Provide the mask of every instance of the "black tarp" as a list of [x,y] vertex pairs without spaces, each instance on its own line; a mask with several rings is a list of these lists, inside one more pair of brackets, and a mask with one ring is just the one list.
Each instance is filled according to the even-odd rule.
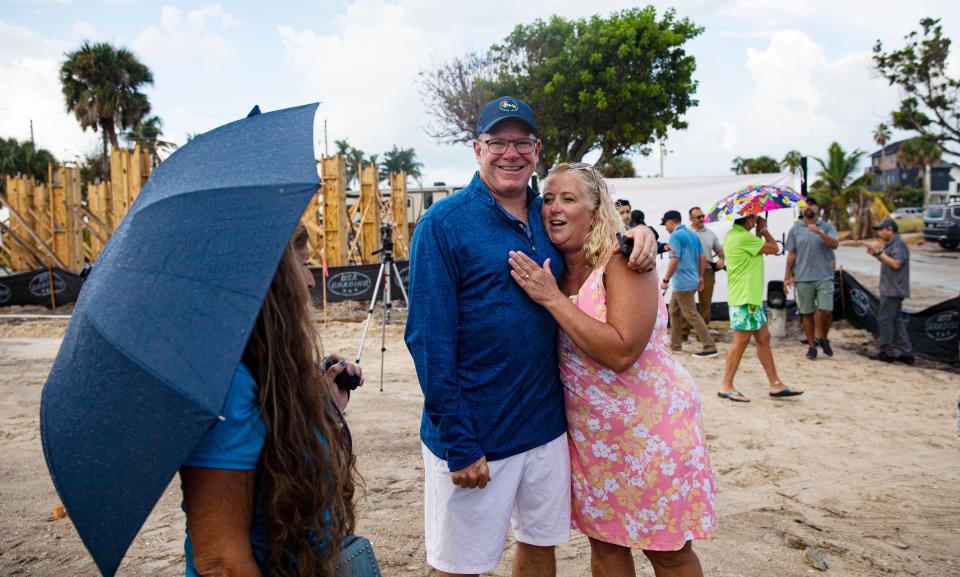
[[0,307],[11,306],[42,305],[52,309],[53,302],[51,298],[51,285],[56,306],[61,306],[75,302],[79,294],[82,281],[79,275],[57,268],[52,269],[41,269],[0,277]]
[[[960,303],[960,297],[955,297],[917,312],[907,311],[902,312],[907,320],[907,331],[915,353],[920,356],[933,360],[954,363],[960,359]],[[855,327],[867,330],[876,336],[878,328],[879,297],[867,289],[848,273],[844,271],[836,274],[838,289],[836,293],[844,318]]]

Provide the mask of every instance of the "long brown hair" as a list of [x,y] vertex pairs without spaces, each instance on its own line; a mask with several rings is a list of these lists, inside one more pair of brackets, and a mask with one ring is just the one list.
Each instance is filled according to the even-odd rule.
[[284,252],[243,355],[243,360],[259,386],[259,403],[267,433],[257,470],[257,498],[266,515],[270,552],[268,571],[272,577],[333,576],[342,538],[352,533],[355,525],[353,498],[355,487],[355,461],[342,444],[334,398],[325,375],[318,368],[323,349],[312,320],[306,287],[294,251],[296,233]]

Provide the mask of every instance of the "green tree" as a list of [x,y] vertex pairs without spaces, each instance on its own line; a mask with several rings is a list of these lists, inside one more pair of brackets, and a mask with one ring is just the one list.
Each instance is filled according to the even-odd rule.
[[943,150],[932,137],[916,137],[903,142],[897,154],[897,161],[905,168],[918,168],[918,180],[923,190],[924,206],[928,203],[930,194],[929,181],[926,176],[931,166],[937,165],[941,161]]
[[869,174],[857,177],[858,166],[866,153],[858,149],[847,153],[838,142],[833,142],[829,148],[826,160],[819,158],[815,158],[821,168],[817,185],[815,197],[822,206],[828,208],[832,220],[837,229],[846,228],[849,220],[850,207],[854,206],[854,226],[852,230],[852,239],[868,238],[872,233],[871,226],[873,222],[873,208],[878,194],[872,193],[866,188],[870,178]]
[[631,160],[623,156],[619,156],[611,159],[603,165],[596,168],[604,178],[632,178],[636,176],[635,168]]
[[46,183],[48,179],[48,166],[59,167],[59,162],[49,150],[36,148],[34,143],[30,141],[21,142],[14,138],[0,139],[0,189],[5,186],[5,176],[25,175]]
[[903,94],[899,109],[892,113],[893,127],[913,131],[939,145],[944,152],[954,155],[960,155],[960,99],[956,96],[960,90],[960,79],[949,77],[947,68],[951,39],[943,36],[940,20],[928,17],[920,20],[921,31],[914,30],[905,36],[906,45],[902,49],[885,52],[881,41],[877,40],[873,49],[873,60],[876,70],[892,85],[896,85]]
[[739,156],[738,156],[733,159],[731,166],[731,171],[735,174],[746,174],[747,162],[749,159]]
[[351,183],[356,182],[359,189],[359,169],[365,161],[366,154],[362,150],[352,147],[349,143],[347,139],[333,141],[337,150],[337,154],[344,156],[346,167],[346,185],[349,190]]
[[162,128],[163,124],[159,117],[154,115],[149,117],[142,121],[137,123],[132,129],[124,134],[124,138],[130,143],[137,144],[149,153],[153,167],[157,166],[162,160],[161,155],[165,156],[174,151],[178,147],[175,143],[167,141],[161,139],[163,132]]
[[118,131],[133,128],[150,112],[150,105],[146,96],[138,90],[153,83],[152,73],[131,51],[115,47],[108,43],[94,43],[84,42],[80,48],[66,54],[60,69],[60,79],[67,112],[73,112],[83,129],[102,130],[104,164],[101,178],[107,177],[108,144],[116,148],[118,144]]
[[737,174],[755,174],[780,173],[780,164],[772,157],[763,155],[755,158],[749,158],[737,157],[733,160],[732,167],[732,171]]
[[413,177],[419,184],[422,178],[422,172],[423,164],[417,161],[415,149],[411,148],[398,148],[395,144],[390,151],[386,151],[383,155],[383,159],[380,165],[380,176],[381,180],[386,180],[391,172],[399,172],[403,171],[408,176]]
[[873,134],[873,141],[880,147],[882,152],[886,144],[890,141],[892,134],[889,126],[885,123],[880,123],[874,131]]
[[802,154],[796,150],[791,150],[785,154],[784,158],[780,161],[779,165],[780,169],[788,171],[794,175],[800,168],[802,159]]
[[634,153],[649,154],[651,142],[666,137],[668,130],[688,127],[682,116],[698,102],[693,97],[697,84],[693,78],[695,59],[684,50],[685,43],[701,34],[703,29],[669,9],[658,19],[655,7],[627,9],[605,17],[571,20],[558,16],[517,27],[499,44],[492,46],[487,53],[455,59],[422,76],[422,92],[434,118],[429,134],[443,142],[469,142],[475,135],[475,124],[484,103],[498,95],[511,94],[524,100],[534,109],[543,146],[537,170],[542,177],[557,162],[580,162],[589,151],[600,151],[599,166],[613,158]]

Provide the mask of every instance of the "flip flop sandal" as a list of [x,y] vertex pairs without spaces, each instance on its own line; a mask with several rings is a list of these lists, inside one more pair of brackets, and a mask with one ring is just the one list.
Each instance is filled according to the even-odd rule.
[[721,392],[723,391],[717,393],[718,397],[729,400],[735,402],[750,402],[750,399],[741,393],[737,391]]
[[780,398],[785,397],[790,397],[802,395],[804,391],[797,391],[793,390],[790,386],[785,386],[784,390],[774,393],[769,393],[769,397],[776,397]]

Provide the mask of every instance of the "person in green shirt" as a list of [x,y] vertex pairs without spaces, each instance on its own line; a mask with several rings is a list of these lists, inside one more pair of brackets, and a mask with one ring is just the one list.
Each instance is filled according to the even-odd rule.
[[[765,311],[763,307],[764,270],[763,255],[779,253],[779,247],[767,228],[765,219],[756,214],[735,220],[733,227],[724,238],[723,249],[728,277],[728,301],[730,326],[734,333],[732,345],[726,359],[722,387],[717,396],[737,402],[749,402],[749,398],[736,390],[733,381],[744,352],[753,336],[757,346],[757,355],[767,376],[769,384],[769,395],[773,397],[786,397],[800,395],[803,391],[784,385],[776,372]],[[756,226],[756,235],[750,231]]]

